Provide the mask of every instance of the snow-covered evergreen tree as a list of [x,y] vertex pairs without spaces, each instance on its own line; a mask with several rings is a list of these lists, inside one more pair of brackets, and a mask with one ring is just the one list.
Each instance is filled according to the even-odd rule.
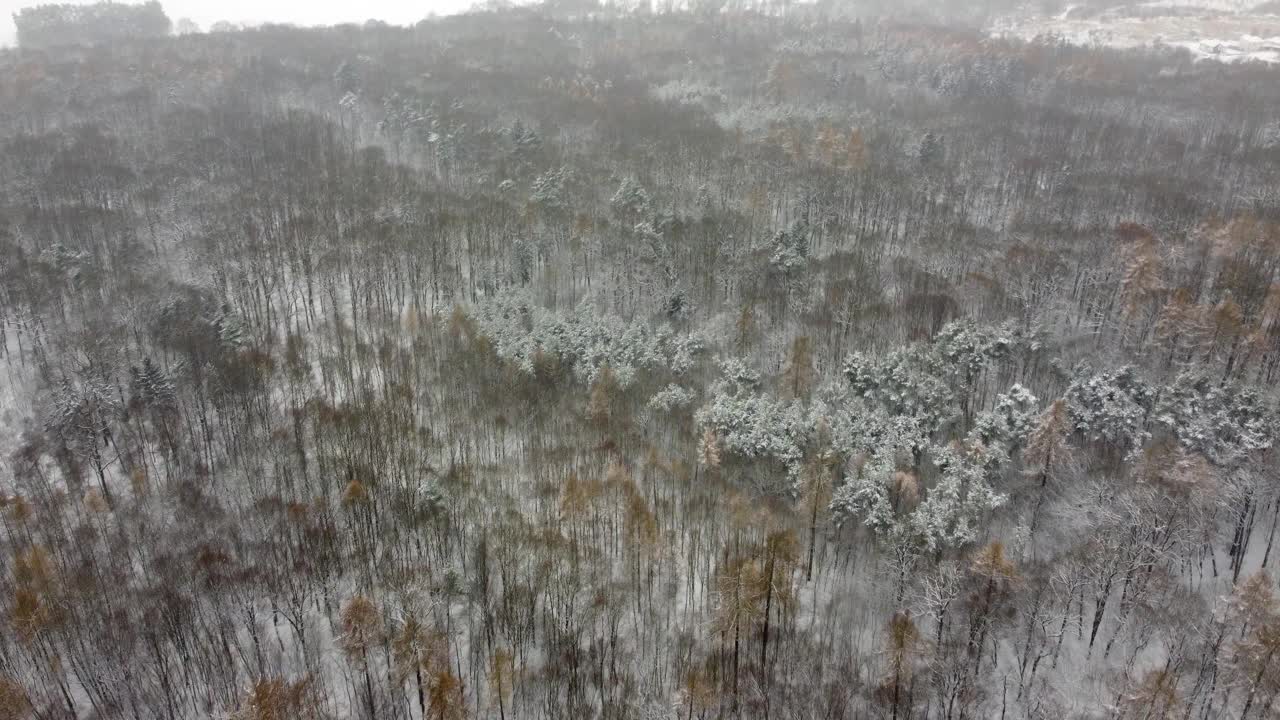
[[911,518],[913,529],[923,545],[930,552],[943,548],[960,547],[977,540],[982,520],[992,511],[1006,502],[1006,497],[995,490],[991,483],[993,472],[1002,462],[998,451],[978,445],[965,445],[953,443],[932,452],[933,461],[941,473],[935,485],[927,491],[925,498]]
[[919,498],[919,486],[912,467],[921,442],[918,429],[911,424],[894,418],[883,424],[874,448],[863,454],[865,462],[853,463],[854,467],[832,496],[831,509],[837,522],[842,524],[855,517],[881,537],[905,531],[904,517],[915,508]]
[[776,270],[785,274],[792,274],[803,268],[808,261],[810,246],[808,234],[809,230],[806,223],[798,222],[788,229],[780,231],[774,236],[771,249],[770,264]]
[[1035,424],[1037,411],[1037,398],[1028,390],[1020,384],[1014,384],[1008,392],[998,396],[994,406],[991,410],[979,413],[969,434],[969,438],[990,447],[999,448],[1001,452],[1007,453],[1024,446],[1028,436]]
[[621,183],[610,200],[610,207],[617,216],[624,221],[634,223],[649,215],[651,211],[651,197],[635,177],[627,176]]
[[937,431],[957,416],[956,396],[951,385],[931,371],[931,361],[927,346],[913,346],[893,351],[878,359],[861,353],[853,353],[844,363],[844,373],[853,391],[871,405],[879,408],[888,414],[917,417],[930,433]]
[[930,448],[927,453],[940,473],[930,488],[922,486],[913,458],[918,440],[907,425],[890,425],[880,446],[871,453],[865,463],[838,488],[830,505],[838,523],[857,518],[881,540],[891,544],[909,542],[928,552],[963,546],[976,539],[982,519],[1007,499],[993,488],[992,480],[1005,458],[1000,451],[977,444],[954,443]]
[[724,449],[747,458],[768,458],[776,460],[791,469],[798,469],[803,456],[803,450],[812,429],[809,414],[799,401],[782,402],[762,393],[759,375],[737,360],[731,359],[722,362],[722,379],[713,384],[709,391],[710,401],[695,415],[699,424],[715,431]]
[[677,384],[670,384],[653,396],[648,403],[649,409],[661,412],[668,412],[675,409],[689,406],[693,401],[695,396],[691,391]]
[[1154,397],[1153,389],[1140,377],[1132,366],[1126,366],[1111,372],[1094,373],[1085,365],[1077,369],[1065,395],[1074,429],[1090,441],[1110,443],[1123,450],[1137,450],[1148,436],[1146,424]]
[[643,321],[626,322],[614,315],[601,315],[589,304],[581,305],[570,313],[562,314],[540,307],[521,292],[506,292],[479,304],[474,309],[474,318],[480,332],[491,340],[498,357],[533,375],[535,358],[550,356],[569,368],[582,384],[592,384],[603,366],[609,365],[621,389],[628,388],[640,371],[661,371],[680,375],[689,371],[705,351],[706,341],[697,334],[679,334],[667,326],[652,327]]
[[557,167],[545,172],[534,180],[531,188],[530,203],[548,212],[564,212],[569,206],[568,186],[571,176],[571,170],[566,167]]
[[225,303],[220,306],[211,323],[215,330],[220,344],[224,350],[233,352],[245,348],[249,343],[248,331],[242,317]]
[[149,358],[145,358],[141,367],[131,368],[131,405],[135,404],[142,407],[168,411],[176,406],[176,393],[172,380]]
[[1161,389],[1152,414],[1155,425],[1174,436],[1187,452],[1201,454],[1219,467],[1233,467],[1253,453],[1272,446],[1272,425],[1276,419],[1275,413],[1265,406],[1255,390],[1230,384],[1215,383],[1202,374],[1184,373],[1171,384]]

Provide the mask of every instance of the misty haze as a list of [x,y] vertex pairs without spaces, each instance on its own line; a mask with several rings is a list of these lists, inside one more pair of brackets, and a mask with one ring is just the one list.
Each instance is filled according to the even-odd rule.
[[4,0],[0,56],[0,720],[1264,720],[1280,718],[1280,457],[1280,2],[1247,0],[750,0],[329,3],[265,0],[19,5]]

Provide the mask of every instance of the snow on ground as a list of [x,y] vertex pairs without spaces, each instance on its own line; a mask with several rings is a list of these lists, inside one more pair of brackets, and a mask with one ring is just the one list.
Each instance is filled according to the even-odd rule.
[[1256,0],[1153,0],[1149,2],[1140,3],[1139,8],[1164,8],[1177,9],[1181,8],[1202,9],[1234,13],[1243,13],[1251,10],[1260,3]]
[[[33,368],[19,362],[19,346],[16,334],[8,324],[0,320],[0,400],[0,470],[5,469],[9,458],[19,447],[24,429],[30,426],[34,413],[31,390],[35,385]],[[12,479],[0,471],[0,497],[13,489],[6,486]]]
[[1098,11],[1073,4],[1053,15],[1020,14],[1006,17],[992,25],[989,30],[993,35],[1031,39],[1042,36],[1052,36],[1076,45],[1097,45],[1122,48],[1155,47],[1185,48],[1198,59],[1214,59],[1225,62],[1257,61],[1267,63],[1280,63],[1280,15],[1253,12],[1249,8],[1258,6],[1249,0],[1155,0]]

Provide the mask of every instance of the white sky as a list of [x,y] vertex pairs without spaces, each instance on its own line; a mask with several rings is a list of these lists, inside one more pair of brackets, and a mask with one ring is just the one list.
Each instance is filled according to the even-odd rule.
[[[189,18],[206,30],[212,23],[222,20],[240,23],[287,22],[303,25],[322,25],[378,19],[394,24],[411,24],[431,14],[447,14],[465,10],[475,4],[473,0],[360,0],[356,1],[314,0],[160,0],[167,14],[175,23],[182,18]],[[0,0],[0,45],[13,45],[15,31],[11,15],[23,7],[49,2],[54,3],[72,2],[82,4],[90,0]]]

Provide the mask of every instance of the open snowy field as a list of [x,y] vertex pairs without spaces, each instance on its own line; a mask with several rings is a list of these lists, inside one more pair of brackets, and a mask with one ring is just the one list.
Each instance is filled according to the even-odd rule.
[[1159,2],[1127,4],[1103,9],[1089,6],[1069,5],[1063,11],[1049,15],[1028,12],[1004,18],[989,28],[993,34],[1028,39],[1044,36],[1055,36],[1073,44],[1110,46],[1123,48],[1168,46],[1188,49],[1197,59],[1214,59],[1226,62],[1258,61],[1269,63],[1280,63],[1280,16],[1272,7],[1236,0],[1202,0],[1192,3],[1175,0],[1163,0]]

